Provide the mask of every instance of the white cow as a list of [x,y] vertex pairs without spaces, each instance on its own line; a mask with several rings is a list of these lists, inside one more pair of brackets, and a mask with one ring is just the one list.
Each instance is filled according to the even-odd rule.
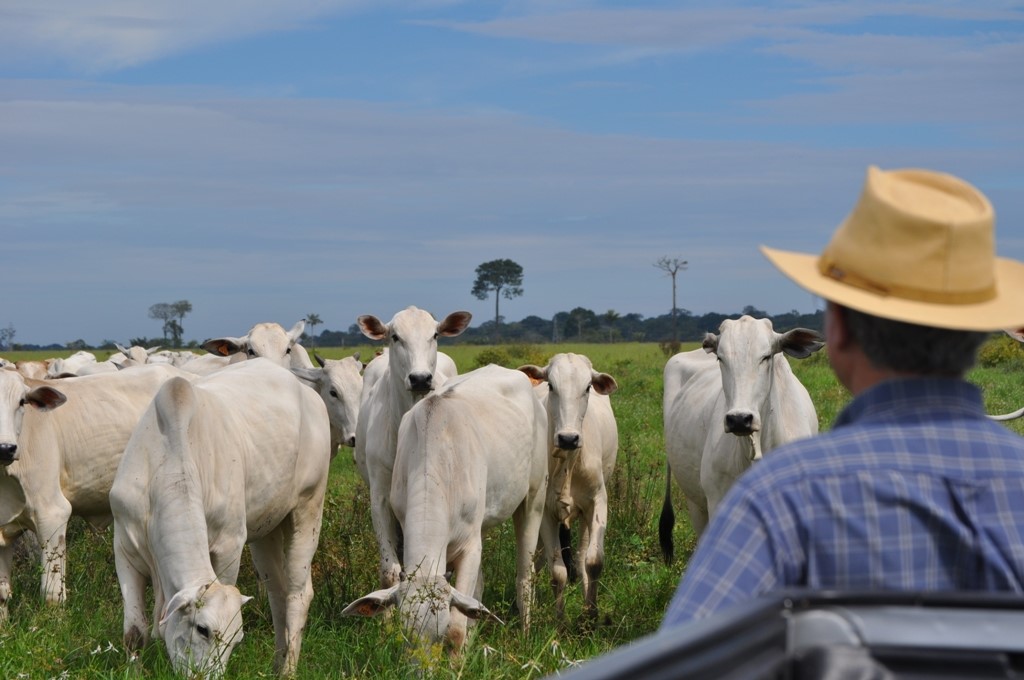
[[145,583],[152,581],[154,593],[154,634],[163,639],[174,668],[181,674],[219,676],[242,635],[241,605],[246,601],[235,586],[243,548],[248,542],[257,572],[268,590],[276,640],[275,670],[283,675],[295,672],[312,595],[311,562],[318,543],[330,456],[330,431],[324,402],[286,370],[267,360],[252,360],[233,365],[217,373],[193,380],[172,379],[160,390],[129,440],[109,498],[115,519],[114,548],[116,568],[124,601],[124,644],[133,651],[146,644],[149,633],[145,608]]
[[149,348],[145,348],[138,345],[134,345],[127,348],[115,342],[115,346],[125,358],[120,363],[123,367],[142,365],[150,363],[152,359],[160,350],[160,346],[154,346]]
[[108,525],[111,518],[108,495],[121,455],[137,420],[162,384],[180,372],[167,366],[145,366],[126,371],[48,381],[25,379],[15,372],[0,370],[0,473],[0,616],[4,615],[10,595],[11,540],[28,528],[41,540],[44,564],[41,588],[46,602],[56,603],[65,601],[66,528],[71,514],[81,516],[98,528]]
[[518,368],[538,383],[534,390],[547,411],[549,458],[549,482],[542,536],[547,560],[551,568],[558,617],[564,616],[564,591],[568,576],[559,543],[559,524],[569,527],[572,520],[578,520],[580,527],[578,563],[582,566],[582,582],[585,614],[592,618],[597,616],[597,587],[604,560],[604,539],[607,525],[608,499],[606,484],[615,469],[618,445],[618,431],[609,396],[618,388],[613,376],[595,371],[588,357],[570,352],[553,355],[545,368],[529,365]]
[[[462,333],[471,321],[471,313],[463,311],[453,312],[439,322],[428,312],[412,306],[397,313],[387,325],[372,315],[359,316],[358,323],[364,335],[374,340],[386,340],[387,351],[374,359],[363,374],[370,373],[370,388],[363,387],[365,396],[359,413],[354,454],[357,467],[370,489],[371,515],[381,555],[380,579],[382,587],[389,587],[397,583],[401,569],[398,555],[400,550],[399,529],[389,500],[399,427],[402,417],[417,401],[451,377],[442,366],[449,364],[454,369],[454,362],[437,350],[437,337],[453,337]],[[442,364],[442,357],[449,360]]]
[[672,561],[672,531],[671,480],[672,475],[683,491],[694,531],[700,536],[729,486],[762,454],[786,442],[818,433],[817,413],[806,389],[797,379],[783,354],[802,359],[823,347],[822,337],[815,331],[799,328],[781,334],[773,330],[770,320],[744,316],[739,319],[722,321],[718,335],[707,333],[702,348],[674,355],[664,369],[664,431],[668,468],[665,499],[660,526],[662,548],[666,561]]
[[76,375],[79,370],[86,366],[97,362],[96,356],[91,352],[80,350],[65,358],[54,358],[48,364],[46,377],[51,379]]
[[[456,653],[465,645],[468,618],[493,617],[480,600],[483,589],[481,566],[484,531],[513,517],[516,536],[516,597],[524,629],[529,625],[532,585],[533,557],[543,516],[547,475],[547,419],[527,377],[518,371],[490,365],[453,378],[411,408],[402,421],[389,499],[403,530],[405,570],[402,581],[358,599],[345,608],[343,614],[371,616],[397,606],[403,624],[412,639],[430,645],[447,639]],[[454,586],[444,578],[447,570],[454,570]]]
[[327,407],[331,428],[331,446],[332,456],[336,453],[339,446],[355,447],[356,429],[363,386],[363,365],[359,360],[359,353],[339,360],[330,360],[313,353],[320,368],[293,368],[292,372],[319,393]]
[[215,355],[223,357],[231,357],[232,361],[239,361],[249,358],[261,357],[266,358],[286,368],[313,368],[312,363],[307,352],[298,342],[304,332],[305,320],[300,320],[287,332],[281,325],[274,322],[265,322],[254,325],[246,335],[241,337],[224,337],[207,340],[202,344],[202,348]]
[[38,380],[46,379],[49,365],[52,360],[19,360],[15,362],[16,369],[23,377]]

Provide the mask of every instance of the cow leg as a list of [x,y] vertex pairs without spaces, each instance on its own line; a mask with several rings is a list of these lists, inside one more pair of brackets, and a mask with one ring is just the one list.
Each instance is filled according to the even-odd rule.
[[[529,629],[534,590],[533,585],[533,563],[542,527],[546,517],[544,509],[545,493],[543,486],[538,492],[531,492],[513,514],[513,519],[516,537],[516,595],[523,631]],[[554,533],[554,542],[549,548],[546,540],[544,551],[560,552],[556,526]]]
[[115,566],[124,605],[123,622],[123,640],[126,650],[133,653],[139,651],[148,643],[149,633],[145,610],[145,589],[149,578],[134,567],[128,555],[122,539],[115,526],[114,547]]
[[43,566],[41,593],[46,602],[50,604],[64,603],[66,599],[65,576],[67,551],[66,550],[66,532],[71,513],[70,503],[62,496],[57,496],[57,500],[46,508],[37,510],[34,524],[41,542]]
[[687,498],[686,503],[693,531],[698,537],[702,534],[707,525],[709,520],[708,507],[706,504],[693,501]]
[[[477,580],[482,568],[482,546],[479,539],[474,539],[465,549],[455,568],[456,572],[455,581],[455,589],[464,594],[477,593]],[[461,610],[451,607],[447,638],[451,645],[452,653],[456,655],[462,652],[465,645],[467,636],[468,618]]]
[[380,555],[379,574],[381,588],[389,588],[398,583],[401,571],[401,564],[398,553],[399,543],[398,537],[399,533],[398,523],[391,509],[389,501],[390,485],[390,481],[385,489],[382,482],[371,485],[371,517],[379,548]]
[[564,594],[568,579],[568,571],[564,559],[564,552],[560,549],[559,524],[550,513],[545,512],[541,523],[541,542],[545,556],[545,560],[551,571],[551,585],[555,601],[556,613],[559,620],[564,619]]
[[264,584],[268,594],[275,634],[275,650],[274,669],[280,673],[288,654],[288,638],[285,624],[288,594],[288,585],[284,564],[285,559],[283,533],[280,527],[269,534],[249,544],[250,551],[259,578]]
[[5,533],[4,528],[0,528],[0,625],[6,623],[9,617],[9,601],[13,593],[11,582],[11,578],[14,549],[13,541],[17,539],[15,532]]
[[602,486],[596,495],[587,517],[588,521],[581,538],[581,561],[583,565],[584,614],[590,617],[597,617],[597,586],[603,567],[604,554],[603,549],[607,520],[607,490]]

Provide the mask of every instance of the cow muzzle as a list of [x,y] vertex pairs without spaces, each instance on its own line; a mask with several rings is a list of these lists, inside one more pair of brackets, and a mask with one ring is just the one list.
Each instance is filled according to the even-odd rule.
[[577,432],[566,431],[557,433],[556,432],[554,444],[559,450],[571,451],[578,450],[581,446],[581,435]]
[[0,464],[5,466],[9,465],[18,459],[17,444],[9,443],[0,444]]
[[413,373],[408,376],[409,389],[413,394],[422,395],[428,393],[433,389],[432,378],[432,373]]
[[754,413],[747,411],[730,411],[725,415],[724,422],[724,426],[725,432],[739,436],[750,436],[760,429],[760,424]]

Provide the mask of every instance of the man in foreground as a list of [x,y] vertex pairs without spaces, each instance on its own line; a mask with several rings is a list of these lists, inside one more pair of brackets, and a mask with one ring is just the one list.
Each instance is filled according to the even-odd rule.
[[995,257],[993,207],[976,188],[950,175],[922,170],[884,171],[871,167],[860,200],[820,257],[761,247],[768,260],[799,285],[826,300],[825,334],[829,359],[838,378],[854,396],[828,433],[778,448],[741,477],[726,496],[700,542],[664,617],[662,629],[705,617],[732,604],[778,588],[795,587],[866,590],[992,590],[1024,593],[1024,439],[986,418],[980,391],[964,379],[989,331],[1024,325],[1024,263]]

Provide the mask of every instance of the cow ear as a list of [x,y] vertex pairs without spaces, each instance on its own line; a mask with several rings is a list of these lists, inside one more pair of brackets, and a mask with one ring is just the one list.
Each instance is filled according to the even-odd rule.
[[323,374],[323,369],[299,367],[291,367],[291,372],[301,381],[314,389],[318,389],[320,379]]
[[29,391],[24,398],[26,402],[32,405],[40,411],[49,411],[57,408],[67,401],[67,397],[61,392],[49,386],[40,386]]
[[376,317],[372,315],[362,315],[357,318],[357,322],[363,334],[367,337],[374,340],[384,340],[387,336],[387,327]]
[[501,625],[505,625],[503,621],[495,615],[480,602],[474,598],[464,594],[451,587],[451,605],[455,607],[468,617],[472,619],[484,619],[492,621]]
[[397,597],[398,589],[401,584],[397,584],[391,588],[375,591],[352,602],[342,611],[342,615],[371,617],[379,615],[397,604]]
[[702,343],[702,347],[706,353],[713,354],[717,352],[719,337],[718,335],[711,333],[706,333]]
[[244,345],[241,338],[231,337],[223,337],[204,341],[201,346],[205,351],[221,356],[229,356],[242,351]]
[[516,369],[527,375],[533,381],[538,383],[547,381],[546,368],[542,368],[535,365],[523,365]]
[[796,328],[778,336],[777,341],[782,352],[797,359],[802,359],[821,349],[824,345],[824,338],[816,331],[803,328]]
[[158,625],[162,627],[165,625],[170,615],[177,611],[186,609],[192,606],[198,598],[200,589],[198,587],[182,589],[175,593],[173,597],[166,603]]
[[607,395],[614,393],[617,389],[617,382],[610,374],[593,372],[592,377],[592,384],[595,390],[598,394]]
[[1019,341],[1024,342],[1024,327],[1013,329],[1005,329],[1005,333]]
[[438,324],[437,331],[439,335],[446,337],[453,337],[459,335],[467,328],[472,317],[471,313],[467,311],[458,311],[450,314]]
[[291,345],[295,343],[302,337],[306,323],[305,319],[300,319],[287,333]]
[[358,362],[360,359],[360,352],[356,351],[353,355],[351,355],[354,360]]

